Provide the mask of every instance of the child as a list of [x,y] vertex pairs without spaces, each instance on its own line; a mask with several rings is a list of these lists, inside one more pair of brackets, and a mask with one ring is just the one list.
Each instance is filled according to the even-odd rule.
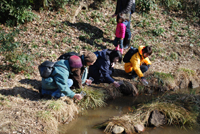
[[119,50],[121,53],[122,55],[123,53],[123,40],[125,36],[126,27],[124,23],[123,25],[123,23],[125,20],[123,16],[124,15],[119,15],[118,21],[116,29],[116,33],[114,34],[116,35],[115,39],[113,43],[116,48],[115,49],[115,50]]

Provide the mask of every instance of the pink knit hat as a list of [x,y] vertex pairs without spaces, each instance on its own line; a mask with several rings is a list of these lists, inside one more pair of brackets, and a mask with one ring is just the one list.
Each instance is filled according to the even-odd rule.
[[82,66],[82,62],[80,58],[81,57],[79,57],[75,55],[71,56],[69,59],[69,63],[70,67],[75,68],[81,68]]

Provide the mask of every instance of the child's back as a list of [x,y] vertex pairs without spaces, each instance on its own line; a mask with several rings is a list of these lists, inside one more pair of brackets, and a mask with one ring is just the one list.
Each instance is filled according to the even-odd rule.
[[124,38],[125,36],[125,32],[126,28],[125,24],[121,23],[117,23],[116,33],[115,34],[117,38]]

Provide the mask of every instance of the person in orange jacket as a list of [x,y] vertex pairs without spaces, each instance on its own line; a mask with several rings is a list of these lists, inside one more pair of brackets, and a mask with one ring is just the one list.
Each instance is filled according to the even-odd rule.
[[135,79],[138,75],[139,77],[139,79],[140,77],[143,84],[148,84],[148,83],[144,77],[143,73],[147,71],[149,68],[151,64],[151,63],[148,57],[149,56],[152,54],[152,48],[149,46],[139,46],[138,51],[138,52],[133,55],[130,60],[130,62],[125,63],[124,68],[125,68],[125,72],[127,73],[131,73],[132,78]]

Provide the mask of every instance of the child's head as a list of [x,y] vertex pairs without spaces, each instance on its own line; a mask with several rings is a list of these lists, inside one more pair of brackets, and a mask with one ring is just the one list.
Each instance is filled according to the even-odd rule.
[[151,55],[152,53],[152,48],[150,46],[146,46],[143,50],[142,48],[142,52],[144,57],[145,58]]
[[119,62],[120,63],[122,59],[122,56],[120,51],[116,50],[112,50],[112,51],[109,56],[110,57],[110,61],[113,62]]
[[124,14],[120,14],[118,19],[118,23],[123,23],[121,22],[125,21],[125,19],[123,15]]
[[119,23],[121,23],[126,20],[126,21],[130,21],[129,20],[130,15],[126,14],[119,14],[118,24]]

